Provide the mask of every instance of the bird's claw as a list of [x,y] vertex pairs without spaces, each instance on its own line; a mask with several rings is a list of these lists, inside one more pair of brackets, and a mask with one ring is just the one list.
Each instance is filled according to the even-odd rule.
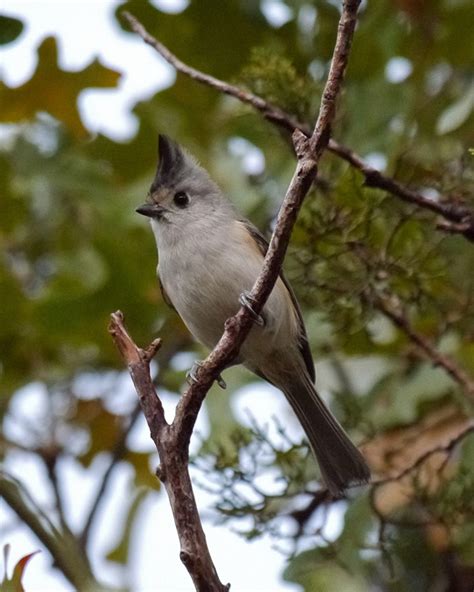
[[[198,368],[204,364],[199,361],[195,361],[192,366],[190,370],[186,374],[186,379],[189,385],[198,381],[196,374]],[[219,386],[223,389],[227,388],[226,382],[224,380],[221,375],[218,375],[216,381]]]
[[227,384],[226,383],[220,374],[219,374],[216,380],[216,381],[220,388],[224,390],[227,388]]
[[256,313],[254,309],[252,303],[253,299],[249,292],[245,291],[240,294],[239,299],[239,303],[247,309],[250,313],[255,323],[261,327],[265,326],[265,321],[262,315]]
[[190,385],[198,381],[196,374],[198,368],[202,366],[202,362],[195,360],[191,368],[186,372],[186,380]]

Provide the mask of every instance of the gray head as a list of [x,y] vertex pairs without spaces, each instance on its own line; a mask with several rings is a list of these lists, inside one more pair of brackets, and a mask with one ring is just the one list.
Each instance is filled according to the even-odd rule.
[[149,191],[147,203],[137,208],[137,212],[151,218],[153,227],[157,226],[163,229],[171,225],[190,230],[190,225],[201,224],[206,220],[212,224],[216,222],[224,216],[233,215],[234,210],[229,201],[225,198],[217,185],[208,174],[198,163],[194,157],[165,135],[159,135],[158,147],[160,157],[155,177]]

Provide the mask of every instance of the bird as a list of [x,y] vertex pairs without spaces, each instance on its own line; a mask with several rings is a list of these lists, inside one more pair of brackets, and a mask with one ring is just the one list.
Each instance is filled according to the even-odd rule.
[[370,480],[370,470],[363,456],[319,395],[314,385],[315,368],[301,311],[294,293],[282,272],[279,277],[261,313],[257,315],[253,310],[250,291],[261,270],[268,244],[265,238],[253,224],[242,216],[216,183],[190,152],[164,134],[160,134],[158,140],[159,162],[146,201],[135,210],[149,219],[158,250],[158,277],[164,301],[175,309],[194,338],[209,349],[213,349],[223,334],[225,322],[244,305],[250,310],[255,321],[236,358],[231,365],[240,364],[282,391],[302,426],[318,463],[323,481],[332,496],[340,496],[349,487],[366,483]]

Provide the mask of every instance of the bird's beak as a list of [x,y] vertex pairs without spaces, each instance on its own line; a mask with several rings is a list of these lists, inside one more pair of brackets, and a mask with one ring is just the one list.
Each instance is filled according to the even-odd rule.
[[159,218],[163,212],[164,208],[157,204],[152,204],[146,203],[136,208],[136,212],[142,215],[152,218]]

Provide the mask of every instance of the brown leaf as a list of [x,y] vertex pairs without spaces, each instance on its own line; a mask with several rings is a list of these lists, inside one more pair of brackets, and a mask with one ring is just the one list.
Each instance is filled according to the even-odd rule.
[[88,450],[78,458],[85,467],[89,466],[95,456],[99,453],[105,451],[111,451],[116,443],[122,430],[121,417],[114,414],[105,409],[101,399],[84,400],[80,399],[77,403],[73,417],[71,417],[71,421],[88,429],[90,437],[90,445]]
[[77,100],[79,95],[84,89],[93,87],[108,88],[117,86],[120,77],[120,73],[105,67],[96,59],[80,72],[69,72],[60,69],[58,65],[57,47],[55,38],[47,37],[38,48],[38,65],[31,79],[18,88],[10,88],[0,82],[0,122],[20,122],[33,119],[37,112],[45,111],[66,125],[73,134],[78,137],[83,137],[87,135],[87,131],[82,122],[77,107]]
[[[406,427],[390,430],[379,435],[363,447],[363,452],[373,471],[378,477],[385,478],[396,477],[430,451],[442,446],[446,446],[469,426],[471,420],[456,407],[452,405],[447,405],[430,413],[417,423]],[[411,502],[415,493],[413,479],[414,471],[400,479],[388,482],[378,487],[375,493],[374,502],[381,515],[388,515]],[[434,492],[448,479],[455,467],[447,463],[448,453],[441,451],[431,455],[416,469],[418,483],[429,491]]]

